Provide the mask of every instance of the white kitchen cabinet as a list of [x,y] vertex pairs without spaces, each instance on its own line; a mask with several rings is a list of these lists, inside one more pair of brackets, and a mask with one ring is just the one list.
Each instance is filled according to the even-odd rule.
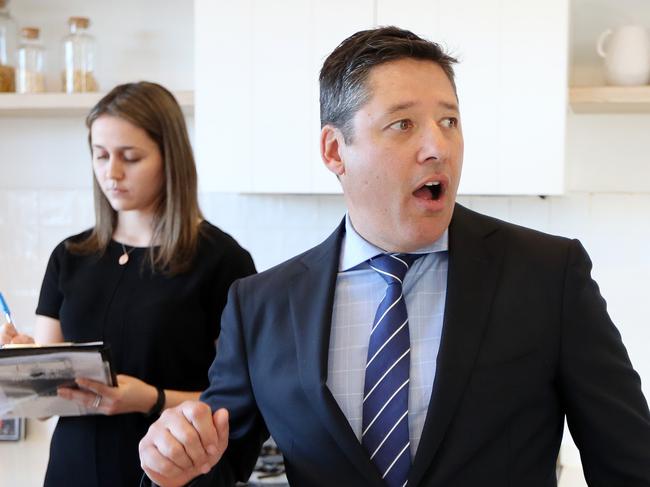
[[305,0],[222,2],[195,0],[196,65],[196,145],[201,187],[208,190],[262,193],[327,193],[340,191],[336,179],[323,168],[319,155],[318,71],[326,54],[349,34],[374,25],[396,24],[445,45],[461,62],[457,67],[457,79],[466,144],[462,194],[558,194],[563,192],[565,119],[567,98],[568,0],[552,0],[532,3],[513,0],[460,0],[450,3],[437,0],[365,0],[345,1]]
[[546,2],[523,2],[515,0],[472,0],[412,2],[401,2],[394,0],[378,0],[378,25],[394,23],[442,44],[460,61],[456,68],[457,82],[465,141],[464,169],[459,192],[467,194],[558,194],[563,192],[565,127],[567,88],[568,18],[569,10],[568,0],[550,0]]
[[325,193],[338,191],[338,181],[321,164],[318,148],[319,133],[318,72],[324,58],[345,36],[373,25],[373,0],[354,1],[336,0],[325,1],[288,0],[273,2],[258,0],[219,2],[195,0],[195,32],[196,150],[200,185],[203,190],[264,193]]

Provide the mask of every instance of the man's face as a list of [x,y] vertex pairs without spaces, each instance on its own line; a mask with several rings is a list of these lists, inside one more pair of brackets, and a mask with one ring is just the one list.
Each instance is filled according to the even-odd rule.
[[335,165],[324,156],[327,166],[340,177],[351,220],[355,228],[365,239],[387,251],[412,251],[432,243],[439,238],[450,223],[462,168],[463,141],[457,100],[451,83],[440,66],[429,60],[402,59],[379,65],[371,70],[367,83],[370,100],[358,110],[353,119],[351,140],[346,143],[340,133],[336,135],[339,163]]

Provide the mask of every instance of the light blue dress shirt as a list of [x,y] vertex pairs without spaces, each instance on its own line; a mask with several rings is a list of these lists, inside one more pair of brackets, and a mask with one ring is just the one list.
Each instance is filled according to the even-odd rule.
[[[367,260],[384,251],[368,242],[355,231],[348,216],[346,216],[346,232],[343,240],[335,291],[331,332],[329,347],[327,385],[358,439],[361,440],[363,394],[368,345],[370,333],[377,308],[385,293],[387,284],[380,275],[369,267]],[[412,459],[418,447],[431,396],[436,369],[436,361],[440,344],[445,306],[448,266],[448,232],[431,245],[413,253],[427,254],[415,262],[404,278],[403,289],[409,320],[409,329],[411,346],[410,357],[409,409],[408,416]]]

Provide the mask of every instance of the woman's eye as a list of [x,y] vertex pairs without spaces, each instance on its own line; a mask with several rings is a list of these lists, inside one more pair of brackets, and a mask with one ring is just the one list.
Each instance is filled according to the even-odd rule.
[[95,159],[98,160],[103,160],[108,159],[108,155],[106,154],[97,154],[96,156],[95,154]]
[[457,118],[453,117],[448,117],[444,119],[443,119],[442,123],[444,127],[449,128],[453,128],[457,127],[459,122]]
[[400,120],[390,125],[390,127],[396,130],[402,131],[406,131],[407,130],[413,126],[412,122],[410,120],[404,119],[405,120]]
[[127,163],[134,163],[139,161],[142,159],[141,155],[133,151],[128,151],[123,153],[122,154],[122,160]]

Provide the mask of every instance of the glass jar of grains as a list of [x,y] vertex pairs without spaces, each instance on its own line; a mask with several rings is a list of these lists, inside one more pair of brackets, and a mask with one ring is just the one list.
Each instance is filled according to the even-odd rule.
[[36,93],[45,91],[45,75],[44,71],[45,51],[39,40],[39,29],[34,27],[26,27],[21,29],[21,41],[18,48],[17,55],[16,90],[19,93]]
[[0,0],[0,92],[15,92],[15,70],[13,66],[13,61],[15,52],[16,32],[16,25],[8,10],[8,6],[9,0]]
[[63,40],[64,57],[65,67],[63,74],[63,90],[68,93],[98,91],[98,86],[94,75],[95,65],[95,43],[94,38],[86,32],[90,24],[90,20],[85,17],[70,17],[68,21],[70,32]]

